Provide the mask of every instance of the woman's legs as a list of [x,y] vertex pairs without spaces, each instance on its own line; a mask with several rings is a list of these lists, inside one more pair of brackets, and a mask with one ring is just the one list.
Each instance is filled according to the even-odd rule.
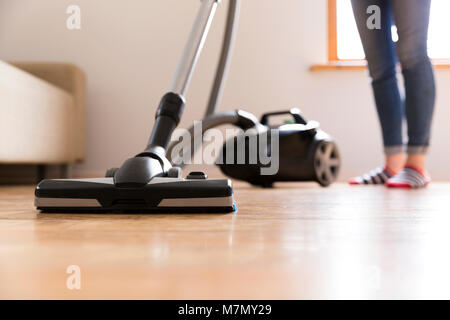
[[[402,186],[421,187],[427,185],[429,180],[425,172],[425,154],[428,148],[430,140],[430,133],[435,101],[435,85],[432,65],[427,54],[427,39],[431,0],[351,0],[358,28],[368,63],[378,113],[382,130],[386,156],[386,167],[392,169],[383,174],[395,172],[405,166],[402,131],[404,116],[405,114],[408,126],[408,141],[406,167],[392,182],[390,186]],[[378,5],[381,10],[381,29],[370,30],[366,24],[368,19],[367,8],[371,5]],[[397,82],[395,68],[397,55],[401,63],[405,86],[406,99],[404,105],[401,99]],[[366,184],[370,181],[379,181],[379,172],[375,177],[372,173],[353,180],[359,184],[362,182]],[[391,27],[395,18],[399,39],[396,47],[392,40]],[[414,171],[421,174],[416,175]]]
[[405,91],[406,95],[405,106],[409,140],[407,149],[408,157],[406,165],[414,167],[423,172],[425,171],[425,157],[430,141],[430,134],[435,101],[435,83],[433,69],[427,51],[427,40],[431,0],[390,0],[399,36],[399,40],[397,44],[397,54],[402,66],[402,71],[405,83]]
[[[352,5],[356,22],[368,63],[369,71],[371,77],[374,96],[382,131],[386,157],[386,166],[393,175],[403,168],[405,162],[404,149],[404,144],[402,132],[404,117],[404,108],[398,86],[396,74],[396,67],[397,59],[395,50],[395,46],[392,40],[391,28],[393,23],[393,19],[391,3],[387,0],[352,0]],[[367,8],[372,5],[376,5],[380,7],[381,11],[381,29],[368,29],[367,24],[368,15]]]

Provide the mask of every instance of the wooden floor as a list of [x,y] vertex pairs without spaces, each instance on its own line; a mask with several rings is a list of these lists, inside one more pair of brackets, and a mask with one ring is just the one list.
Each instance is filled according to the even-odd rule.
[[[0,187],[0,298],[90,298],[200,299],[235,298],[267,299],[340,298],[450,298],[450,184],[434,184],[428,190],[416,191],[387,190],[382,187],[353,187],[338,184],[324,190],[314,184],[279,184],[276,189],[257,189],[241,183],[234,183],[239,210],[236,214],[216,215],[77,215],[39,214],[33,209],[33,187]],[[78,265],[81,271],[81,290],[69,290],[66,286],[67,275],[66,270],[69,265]]]

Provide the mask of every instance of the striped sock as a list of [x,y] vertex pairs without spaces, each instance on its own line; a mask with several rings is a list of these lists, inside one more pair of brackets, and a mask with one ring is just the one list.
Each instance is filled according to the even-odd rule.
[[418,169],[408,166],[410,167],[406,167],[395,176],[388,180],[386,186],[392,188],[422,188],[427,187],[431,180],[429,176],[425,173]]
[[384,168],[380,167],[364,175],[350,179],[348,184],[355,185],[378,185],[382,184],[383,186],[392,176],[393,178],[393,174],[388,168]]

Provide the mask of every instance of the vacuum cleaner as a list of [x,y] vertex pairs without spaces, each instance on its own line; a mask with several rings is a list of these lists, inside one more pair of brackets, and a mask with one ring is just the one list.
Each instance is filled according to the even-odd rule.
[[[233,195],[233,188],[230,179],[210,179],[204,172],[192,172],[183,178],[181,166],[172,165],[178,161],[171,159],[171,151],[175,144],[170,144],[173,132],[179,123],[186,103],[185,98],[190,81],[218,5],[221,0],[202,0],[201,5],[169,91],[162,99],[156,113],[155,123],[146,148],[134,157],[125,161],[120,168],[110,168],[103,178],[85,179],[48,179],[40,181],[35,191],[35,207],[42,212],[66,213],[71,212],[178,212],[230,213],[237,210]],[[209,129],[224,124],[230,124],[241,128],[246,133],[232,138],[249,150],[248,132],[253,132],[256,139],[260,139],[263,133],[274,130],[279,137],[280,167],[276,175],[261,175],[259,170],[268,164],[246,161],[234,164],[222,160],[227,157],[226,142],[217,162],[224,173],[231,177],[247,181],[255,185],[270,187],[275,181],[300,181],[315,180],[325,187],[336,179],[339,169],[339,154],[336,146],[331,137],[319,129],[318,122],[306,121],[297,109],[281,112],[265,114],[260,121],[253,115],[242,110],[215,113],[221,96],[235,38],[241,0],[229,0],[229,7],[221,54],[202,127],[202,134]],[[272,128],[268,122],[269,118],[281,114],[290,114],[295,121]],[[260,152],[271,154],[273,146],[269,143],[262,146]],[[194,126],[188,132],[195,133]],[[191,148],[192,156],[197,148]]]
[[[249,182],[250,184],[267,188],[272,187],[275,182],[302,181],[317,181],[321,186],[326,187],[333,183],[337,178],[340,166],[340,155],[336,144],[331,137],[321,129],[318,122],[306,120],[297,108],[293,108],[289,111],[268,113],[263,115],[260,124],[272,130],[266,132],[276,133],[278,137],[278,153],[279,157],[276,174],[261,174],[263,167],[270,166],[259,161],[251,162],[248,156],[241,165],[236,157],[242,150],[246,156],[250,154],[251,145],[249,141],[256,141],[257,150],[256,154],[269,154],[274,151],[270,139],[266,139],[264,143],[259,143],[261,136],[266,131],[252,131],[241,133],[232,139],[233,161],[226,161],[229,142],[224,144],[218,165],[223,173],[232,178]],[[280,126],[270,126],[268,122],[270,117],[288,114],[292,116],[292,120]]]

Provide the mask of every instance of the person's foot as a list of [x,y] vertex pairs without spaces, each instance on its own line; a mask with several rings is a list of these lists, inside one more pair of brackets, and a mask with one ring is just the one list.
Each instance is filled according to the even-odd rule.
[[393,176],[405,167],[406,159],[406,155],[403,153],[399,153],[397,154],[390,154],[386,155],[385,160],[385,167],[390,169],[389,171]]
[[387,167],[383,168],[381,167],[361,176],[350,179],[349,182],[350,185],[383,185],[391,178],[395,175],[395,172],[394,172]]
[[421,154],[410,154],[412,155],[408,155],[404,167],[411,167],[416,169],[420,172],[426,172],[425,159],[426,161],[425,155]]
[[414,189],[427,187],[431,181],[430,177],[426,172],[421,169],[409,166],[407,166],[396,175],[389,179],[385,186],[392,188],[401,188]]

